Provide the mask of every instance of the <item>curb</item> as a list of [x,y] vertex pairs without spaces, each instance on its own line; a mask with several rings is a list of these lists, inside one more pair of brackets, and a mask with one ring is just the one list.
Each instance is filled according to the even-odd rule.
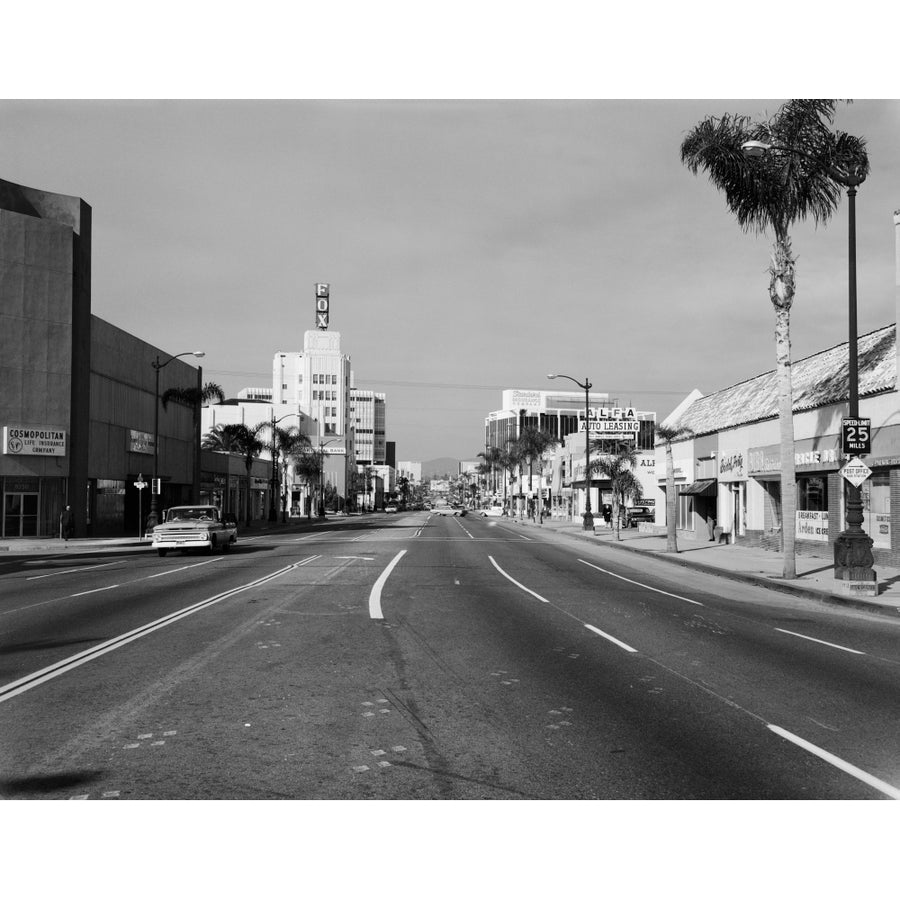
[[[629,546],[620,542],[609,542],[597,539],[595,534],[587,535],[576,532],[569,533],[553,526],[549,526],[555,533],[598,546],[607,546],[638,555],[650,556],[659,560],[730,580],[753,585],[832,605],[863,610],[893,616],[900,614],[900,609],[859,600],[842,598],[818,589],[795,585],[768,577],[763,577],[720,568],[711,565],[677,557],[658,550],[649,550]],[[518,524],[533,524],[528,522],[522,522]]]

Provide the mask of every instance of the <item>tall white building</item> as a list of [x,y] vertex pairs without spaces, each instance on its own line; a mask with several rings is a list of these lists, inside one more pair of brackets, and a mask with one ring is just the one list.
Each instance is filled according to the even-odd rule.
[[303,352],[277,352],[273,359],[273,402],[278,405],[297,405],[320,423],[321,438],[349,434],[351,377],[350,357],[341,351],[341,336],[339,332],[309,330],[304,333]]
[[351,422],[355,440],[355,452],[357,465],[384,465],[386,461],[386,446],[385,427],[386,423],[385,402],[385,394],[354,388],[350,388]]

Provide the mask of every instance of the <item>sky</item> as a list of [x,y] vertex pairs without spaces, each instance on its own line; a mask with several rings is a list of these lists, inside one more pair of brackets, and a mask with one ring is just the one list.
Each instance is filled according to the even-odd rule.
[[[92,92],[62,91],[63,79],[30,93],[27,82],[0,102],[0,178],[82,198],[93,208],[93,313],[169,353],[204,350],[203,373],[232,396],[244,386],[270,386],[273,353],[302,349],[304,331],[315,327],[314,284],[331,284],[331,329],[339,331],[358,386],[387,394],[387,432],[400,460],[471,459],[483,448],[485,415],[499,407],[503,388],[550,389],[576,386],[545,378],[550,371],[592,381],[595,390],[664,418],[693,388],[708,393],[774,368],[774,314],[767,295],[771,237],[743,233],[706,176],[694,176],[680,163],[680,141],[699,120],[729,112],[765,119],[786,99],[605,99],[592,81],[541,99],[537,92],[454,96],[453,86],[372,96],[350,89],[304,98],[259,87],[257,97],[207,91],[156,93],[156,85],[100,77]],[[872,170],[857,199],[860,334],[895,321],[894,212],[900,205],[900,102],[858,99],[839,108],[834,127],[867,138]],[[796,226],[797,292],[791,321],[795,360],[847,340],[847,199],[826,226]],[[719,78],[706,77],[704,96],[718,94]]]

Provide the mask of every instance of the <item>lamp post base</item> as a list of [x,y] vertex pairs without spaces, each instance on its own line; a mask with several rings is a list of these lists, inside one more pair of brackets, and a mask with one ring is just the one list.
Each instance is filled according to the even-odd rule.
[[591,512],[584,512],[583,519],[583,530],[593,532],[594,528],[594,518]]
[[872,552],[873,540],[859,528],[851,528],[838,535],[834,545],[834,593],[846,597],[875,597],[878,591],[877,574],[873,568],[874,558]]

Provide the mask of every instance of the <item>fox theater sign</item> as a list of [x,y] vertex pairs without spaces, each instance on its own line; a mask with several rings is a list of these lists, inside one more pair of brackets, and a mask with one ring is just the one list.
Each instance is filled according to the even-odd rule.
[[37,427],[3,426],[3,453],[8,455],[29,456],[66,456],[66,431],[47,427]]

